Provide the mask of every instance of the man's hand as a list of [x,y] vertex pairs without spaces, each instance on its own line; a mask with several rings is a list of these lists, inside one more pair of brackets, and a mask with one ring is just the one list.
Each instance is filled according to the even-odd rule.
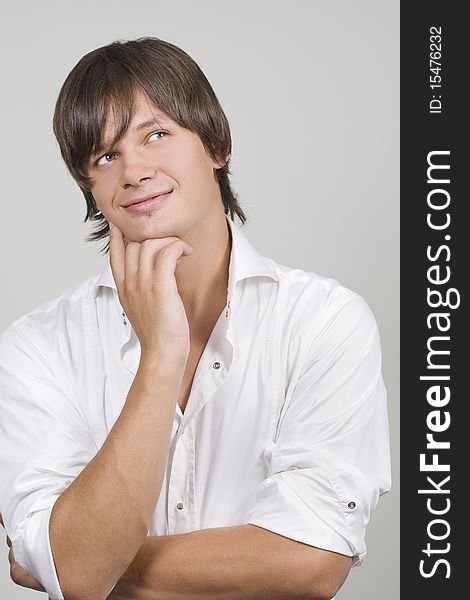
[[[9,548],[9,552],[8,557],[10,565],[10,576],[13,582],[18,585],[35,590],[45,592],[45,589],[38,580],[37,580],[18,564],[15,560],[13,549],[10,538],[7,536],[6,540]],[[3,518],[0,512],[0,523],[4,528]]]
[[127,242],[118,227],[110,223],[110,261],[121,304],[141,344],[142,354],[152,354],[160,357],[164,356],[177,365],[184,367],[188,357],[190,344],[189,327],[183,303],[178,293],[175,275],[175,269],[183,257],[192,253],[192,248],[177,237],[145,240],[141,243],[137,242]]

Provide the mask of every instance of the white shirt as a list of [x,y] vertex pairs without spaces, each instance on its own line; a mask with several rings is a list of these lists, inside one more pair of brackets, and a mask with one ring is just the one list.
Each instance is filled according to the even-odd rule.
[[[177,534],[202,529],[251,523],[303,543],[354,557],[354,564],[359,564],[365,555],[364,531],[379,496],[390,488],[390,465],[386,394],[382,378],[379,334],[375,320],[364,299],[332,279],[280,265],[258,254],[235,223],[227,218],[232,234],[227,305],[218,320],[201,357],[184,414],[176,403],[166,475],[148,535]],[[47,527],[54,502],[97,453],[121,411],[139,364],[140,344],[128,321],[125,325],[108,259],[103,272],[15,321],[0,337],[0,508],[18,563],[41,581],[52,599],[63,599],[51,553]]]

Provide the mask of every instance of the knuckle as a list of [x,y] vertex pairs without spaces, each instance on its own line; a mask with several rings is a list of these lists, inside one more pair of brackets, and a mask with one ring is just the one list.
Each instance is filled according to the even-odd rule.
[[132,255],[139,252],[141,245],[140,243],[136,242],[129,242],[126,249],[126,253],[129,257],[129,254],[133,254]]
[[159,255],[163,256],[164,257],[171,255],[172,251],[171,244],[170,244],[168,245],[167,245],[160,250]]
[[175,238],[167,247],[172,251],[174,251],[176,249],[183,248],[184,246],[184,242],[178,238]]
[[151,238],[147,239],[146,239],[141,242],[141,247],[144,249],[151,249],[154,245],[155,247],[155,240]]

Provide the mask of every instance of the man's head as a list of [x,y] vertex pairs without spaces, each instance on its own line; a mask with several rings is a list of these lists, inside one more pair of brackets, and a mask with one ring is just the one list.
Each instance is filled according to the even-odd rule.
[[[231,139],[228,121],[207,79],[194,61],[183,51],[170,43],[154,38],[142,38],[134,41],[116,42],[88,53],[78,62],[65,81],[57,101],[54,117],[54,129],[65,163],[84,194],[87,204],[85,221],[90,219],[97,223],[97,229],[89,237],[90,241],[106,238],[109,230],[107,221],[93,195],[102,194],[104,178],[111,180],[109,165],[116,156],[116,164],[123,165],[123,159],[130,161],[141,154],[145,161],[150,155],[148,151],[143,152],[145,136],[138,139],[132,133],[136,124],[136,110],[169,117],[174,129],[168,133],[174,145],[173,131],[177,130],[179,143],[184,143],[185,139],[200,143],[208,159],[214,164],[213,177],[219,189],[225,213],[232,217],[236,214],[243,223],[246,219],[229,182],[229,162],[231,150]],[[160,175],[160,158],[165,153],[161,145],[158,152],[152,144],[151,149],[155,157],[155,175],[143,173],[139,186],[119,173],[119,183],[122,188],[113,203],[127,203],[133,197],[147,196],[146,192],[159,191],[179,184],[179,174],[172,171],[173,166],[164,164]],[[128,154],[113,153],[121,147]],[[101,154],[107,156],[97,166]],[[192,175],[187,172],[184,186]],[[152,126],[143,134],[152,134]],[[152,143],[160,138],[155,135],[151,139]]]

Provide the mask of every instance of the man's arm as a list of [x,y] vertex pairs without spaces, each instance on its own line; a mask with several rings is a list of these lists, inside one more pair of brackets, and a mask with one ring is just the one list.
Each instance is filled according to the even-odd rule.
[[[49,531],[52,551],[59,581],[65,600],[102,600],[130,563],[146,536],[162,484],[179,383],[159,364],[142,362],[121,414],[99,452],[57,500],[51,514]],[[93,552],[89,551],[93,539]]]
[[[240,600],[255,598],[259,600],[294,599],[323,600],[331,598],[342,585],[351,567],[351,558],[302,544],[253,525],[242,526],[203,530],[185,534],[159,537],[147,537],[133,561],[108,597],[109,600],[205,600],[217,593],[218,598]],[[43,585],[15,562],[10,542],[7,536],[11,577],[16,584],[44,592]]]
[[130,566],[109,596],[109,600],[207,600],[215,597],[219,600],[326,600],[332,598],[345,580],[351,565],[351,558],[294,541],[254,525],[243,525],[232,527],[206,529],[184,534],[147,538]]
[[148,240],[142,243],[129,243],[126,247],[121,232],[114,227],[110,238],[111,265],[122,305],[139,339],[141,347],[140,365],[122,411],[101,449],[57,500],[51,513],[49,531],[52,552],[61,589],[66,600],[103,600],[131,562],[145,539],[160,492],[167,461],[170,438],[176,404],[189,348],[189,329],[181,299],[178,294],[174,276],[177,260],[190,251],[188,245],[177,239]]

